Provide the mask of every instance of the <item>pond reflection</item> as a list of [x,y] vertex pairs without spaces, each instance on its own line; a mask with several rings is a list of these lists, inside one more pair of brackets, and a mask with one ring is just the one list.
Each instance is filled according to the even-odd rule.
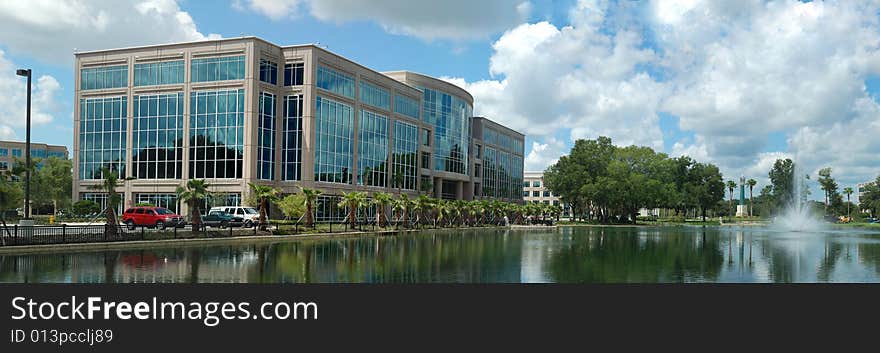
[[135,250],[7,256],[0,256],[0,282],[141,283],[300,283],[357,282],[380,283],[502,283],[535,282],[595,283],[712,282],[880,282],[880,234],[852,232],[798,233],[781,233],[759,228],[675,227],[563,227],[549,230],[447,230],[409,234],[314,240],[253,245],[216,245],[200,247],[150,248]]

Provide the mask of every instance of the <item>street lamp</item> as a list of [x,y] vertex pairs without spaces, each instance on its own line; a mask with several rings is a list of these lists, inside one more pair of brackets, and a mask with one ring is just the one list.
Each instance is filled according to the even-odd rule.
[[30,186],[31,150],[30,146],[31,136],[31,83],[32,73],[31,69],[18,69],[15,73],[19,76],[27,77],[27,99],[26,122],[26,146],[25,150],[26,156],[26,160],[25,195],[24,219],[30,219]]

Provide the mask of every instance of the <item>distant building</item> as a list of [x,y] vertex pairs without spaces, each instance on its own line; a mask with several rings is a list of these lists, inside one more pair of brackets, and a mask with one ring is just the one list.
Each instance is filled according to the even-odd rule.
[[861,199],[864,197],[868,186],[874,184],[873,180],[872,182],[866,182],[857,184],[856,197],[856,199],[852,201],[856,204],[859,204]]
[[[11,141],[0,141],[0,174],[12,168],[16,159],[25,160],[25,142]],[[62,159],[69,159],[67,147],[63,146],[49,145],[41,143],[35,143],[31,142],[31,159],[40,159],[52,157],[56,157]]]
[[546,188],[543,178],[543,172],[530,172],[528,171],[523,174],[523,186],[522,195],[525,202],[550,204],[555,205],[562,205],[561,201],[557,195],[553,194],[550,190]]

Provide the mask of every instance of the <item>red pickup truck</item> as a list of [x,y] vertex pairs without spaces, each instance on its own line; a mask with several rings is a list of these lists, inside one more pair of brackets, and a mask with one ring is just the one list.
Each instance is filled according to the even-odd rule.
[[182,217],[165,208],[159,207],[134,207],[127,209],[123,214],[122,221],[131,231],[137,226],[141,226],[154,227],[160,229],[164,229],[167,227],[183,227],[186,223]]

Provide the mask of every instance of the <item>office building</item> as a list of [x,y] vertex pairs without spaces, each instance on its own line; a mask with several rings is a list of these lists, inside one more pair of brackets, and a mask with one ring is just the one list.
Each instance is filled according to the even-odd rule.
[[[471,155],[473,112],[473,97],[466,91],[443,80],[406,71],[380,73],[314,45],[279,46],[254,37],[237,38],[76,53],[76,93],[74,152],[74,197],[106,204],[106,195],[89,190],[89,186],[99,183],[104,170],[111,170],[124,177],[135,177],[124,186],[124,207],[142,201],[177,210],[174,189],[189,179],[207,179],[212,194],[208,206],[239,205],[246,196],[249,182],[274,186],[286,193],[297,193],[300,187],[320,189],[324,194],[317,206],[319,218],[332,219],[339,215],[331,196],[353,191],[425,194],[450,199],[474,199],[475,184],[484,184],[471,173],[474,160]],[[522,141],[523,135],[498,128],[505,133]],[[521,171],[522,152],[520,147],[518,163]]]
[[[21,160],[23,164],[26,157],[26,143],[17,141],[0,141],[0,174],[6,171],[12,169],[16,159]],[[31,142],[31,157],[33,160],[54,157],[62,159],[68,159],[68,149],[64,146],[57,146]]]

